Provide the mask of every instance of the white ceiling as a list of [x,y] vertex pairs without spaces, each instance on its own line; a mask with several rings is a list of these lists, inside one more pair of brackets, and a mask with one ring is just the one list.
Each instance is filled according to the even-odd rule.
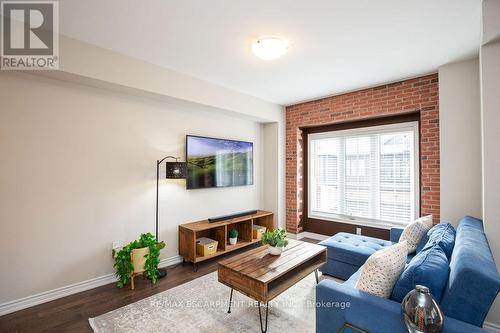
[[[60,31],[65,35],[234,89],[273,102],[285,105],[436,71],[440,65],[477,55],[480,39],[480,0],[212,0],[154,0],[144,1],[122,0],[62,0],[60,4]],[[250,51],[252,39],[262,35],[282,35],[292,42],[288,54],[275,61],[267,62],[254,57]]]

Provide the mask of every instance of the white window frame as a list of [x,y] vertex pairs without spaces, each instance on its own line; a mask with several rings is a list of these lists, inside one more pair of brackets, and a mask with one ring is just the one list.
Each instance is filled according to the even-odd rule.
[[388,221],[328,213],[317,213],[313,214],[311,206],[312,190],[311,174],[312,170],[311,165],[312,153],[311,144],[311,140],[329,138],[344,137],[352,135],[357,136],[367,134],[376,134],[391,133],[401,131],[414,131],[414,198],[415,206],[413,219],[420,217],[420,172],[419,133],[419,121],[407,122],[358,128],[343,130],[315,133],[307,134],[307,148],[308,153],[307,160],[308,193],[307,197],[308,217],[323,220],[385,229],[389,229],[393,227],[405,227],[406,223],[400,223],[392,221]]

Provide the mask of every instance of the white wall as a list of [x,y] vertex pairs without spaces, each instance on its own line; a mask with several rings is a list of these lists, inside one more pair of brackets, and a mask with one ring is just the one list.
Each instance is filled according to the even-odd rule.
[[263,130],[264,142],[263,149],[264,159],[266,162],[265,170],[263,173],[263,183],[264,181],[263,191],[264,209],[276,212],[279,212],[278,182],[279,184],[279,168],[278,123],[269,123],[263,125]]
[[[500,265],[500,151],[500,41],[484,45],[481,47],[481,83],[482,105],[483,177],[483,215],[485,223],[486,232],[497,266]],[[489,314],[487,321],[500,325],[500,301],[498,297],[495,304]]]
[[2,276],[0,286],[0,303],[108,274],[113,272],[110,250],[112,241],[127,242],[137,237],[141,232],[154,231],[155,173],[155,160],[166,155],[180,155],[183,159],[185,134],[196,134],[254,141],[255,186],[187,191],[184,182],[162,180],[160,190],[160,238],[166,241],[167,247],[162,253],[163,259],[177,254],[177,224],[217,215],[263,207],[263,129],[260,123],[209,111],[200,106],[197,110],[186,110],[181,106],[32,75],[2,72],[0,76],[0,235]]
[[489,43],[496,42],[500,41],[500,2],[497,0],[482,0],[482,27],[481,31],[482,45],[485,45]]
[[[482,13],[483,18],[482,27],[482,44],[480,50],[481,109],[482,139],[482,151],[483,161],[482,165],[483,201],[483,215],[487,237],[498,268],[500,264],[500,164],[500,40],[500,0],[483,0]],[[496,325],[500,332],[500,299],[498,296],[486,320]]]
[[479,75],[479,59],[474,59],[450,64],[439,68],[439,107],[440,129],[440,200],[441,204],[440,213],[442,220],[452,223],[456,226],[461,218],[466,215],[482,218],[481,167],[481,141]]
[[282,180],[284,176],[284,145],[280,143],[284,141],[283,122],[275,122],[273,123],[267,123],[263,125],[263,152],[264,156],[263,177],[264,184],[263,189],[263,200],[264,202],[263,209],[275,212],[277,226],[281,228],[285,228],[285,208],[284,184]]

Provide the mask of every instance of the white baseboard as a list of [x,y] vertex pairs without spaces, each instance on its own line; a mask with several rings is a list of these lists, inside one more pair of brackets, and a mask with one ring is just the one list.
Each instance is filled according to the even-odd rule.
[[[114,273],[76,283],[40,293],[0,304],[0,316],[2,316],[17,311],[47,302],[60,298],[91,289],[117,281],[115,274]],[[177,255],[172,257],[163,259],[160,262],[159,267],[164,267],[174,265],[180,263],[183,259]]]
[[287,237],[293,239],[299,240],[303,238],[309,238],[321,241],[331,237],[331,236],[324,235],[310,232],[302,232],[298,234],[288,233],[287,232]]
[[0,316],[50,301],[83,291],[95,288],[104,285],[115,282],[116,280],[115,274],[108,274],[103,276],[72,284],[26,297],[0,304]]
[[166,267],[170,266],[175,265],[182,262],[183,258],[180,256],[178,255],[163,259],[160,260],[159,267]]
[[483,329],[490,333],[500,333],[500,325],[495,324],[487,322],[486,321],[483,325]]

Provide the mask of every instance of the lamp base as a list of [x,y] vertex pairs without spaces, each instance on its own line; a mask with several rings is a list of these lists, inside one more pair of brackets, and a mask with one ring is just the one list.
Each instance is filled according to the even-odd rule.
[[157,275],[158,279],[159,279],[163,278],[167,276],[167,272],[166,268],[159,268],[158,271],[158,277]]
[[[163,278],[167,276],[167,272],[166,268],[159,268],[158,270],[157,279],[159,279]],[[150,279],[150,277],[146,277],[149,279]]]

